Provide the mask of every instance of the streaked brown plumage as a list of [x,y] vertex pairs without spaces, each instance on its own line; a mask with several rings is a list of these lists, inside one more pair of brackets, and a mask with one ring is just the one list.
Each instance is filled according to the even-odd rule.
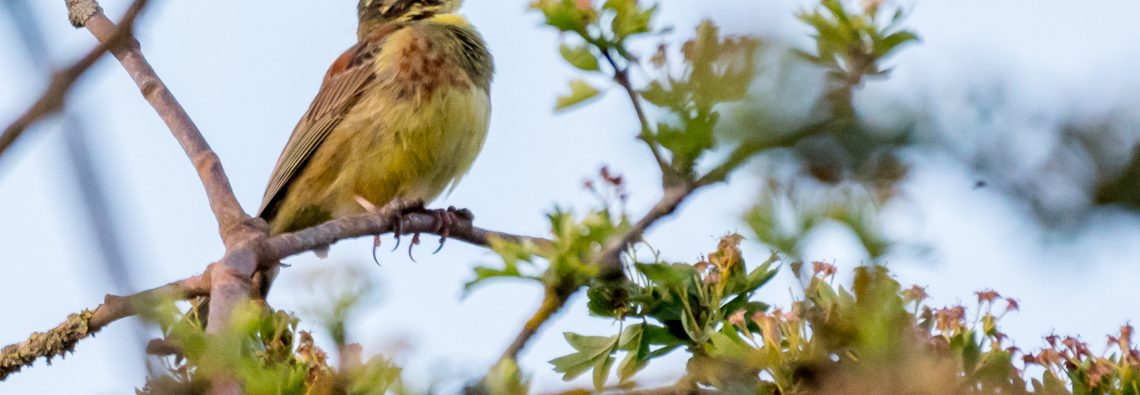
[[330,68],[313,103],[297,125],[275,167],[258,214],[269,222],[272,235],[316,225],[329,219],[365,211],[353,197],[360,196],[379,206],[393,199],[429,201],[455,184],[470,167],[484,140],[490,114],[489,93],[493,70],[492,60],[480,35],[461,16],[451,13],[459,7],[459,0],[361,0],[358,8],[360,19],[357,44],[345,51]]

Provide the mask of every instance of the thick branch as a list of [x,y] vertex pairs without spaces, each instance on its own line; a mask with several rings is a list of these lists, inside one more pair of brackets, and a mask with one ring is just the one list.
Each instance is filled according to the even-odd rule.
[[[0,136],[0,155],[4,154],[23,134],[30,127],[41,120],[62,110],[67,96],[73,86],[83,74],[87,71],[106,53],[109,48],[119,44],[126,38],[130,36],[129,32],[138,16],[146,5],[147,0],[135,0],[129,8],[123,17],[121,26],[106,33],[106,39],[70,66],[54,73],[48,86],[40,98],[27,110],[7,127]],[[95,5],[95,9],[85,8],[73,14],[73,20],[87,15],[102,14],[102,10]]]
[[69,316],[66,321],[46,332],[33,334],[25,341],[7,346],[0,350],[0,381],[23,368],[30,366],[39,358],[52,359],[73,351],[76,344],[81,340],[91,336],[112,322],[147,311],[163,301],[182,300],[207,294],[209,290],[209,275],[200,275],[128,296],[107,295],[104,302],[94,310],[86,310]]
[[[140,89],[144,97],[154,108],[192,161],[204,186],[213,212],[218,221],[222,236],[228,248],[242,241],[239,233],[235,230],[249,219],[238,203],[218,158],[188,115],[143,56],[138,41],[128,34],[119,43],[115,34],[120,30],[102,12],[95,0],[69,0],[68,4],[73,23],[81,23],[104,45],[108,47]],[[74,15],[94,10],[84,22]],[[146,0],[137,0],[137,4]]]

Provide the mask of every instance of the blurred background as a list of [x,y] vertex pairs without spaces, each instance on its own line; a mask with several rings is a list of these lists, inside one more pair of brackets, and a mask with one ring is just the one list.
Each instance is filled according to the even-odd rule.
[[[855,93],[856,112],[867,130],[903,131],[895,152],[908,170],[876,213],[876,226],[895,247],[882,258],[904,284],[926,285],[936,304],[972,303],[975,291],[991,288],[1021,301],[1021,312],[1003,320],[1005,329],[1022,348],[1036,347],[1049,333],[1077,334],[1094,344],[1138,314],[1140,237],[1140,111],[1140,44],[1129,32],[1140,4],[1122,0],[1077,3],[1057,0],[905,2],[906,22],[923,40],[892,57],[890,77],[869,80]],[[179,147],[121,68],[108,57],[87,74],[69,97],[68,113],[37,125],[0,159],[0,276],[0,343],[14,343],[101,302],[103,294],[133,292],[196,274],[223,252],[202,188]],[[279,3],[203,1],[153,3],[135,29],[147,57],[221,157],[240,201],[248,210],[257,206],[271,168],[296,120],[307,107],[331,61],[355,40],[355,5],[352,1]],[[488,40],[497,60],[492,129],[483,152],[458,190],[437,204],[471,208],[480,226],[515,233],[545,235],[544,213],[557,205],[585,210],[596,203],[581,183],[604,165],[627,176],[631,212],[637,216],[659,197],[658,170],[635,139],[636,120],[622,94],[612,89],[595,104],[555,115],[553,101],[575,74],[558,56],[558,35],[525,10],[527,0],[467,0],[464,11]],[[487,371],[540,301],[542,289],[532,284],[499,282],[462,294],[474,266],[497,259],[485,250],[455,242],[433,256],[434,238],[426,237],[414,263],[403,252],[380,251],[381,268],[372,263],[370,239],[338,243],[325,261],[308,254],[291,258],[268,301],[275,307],[297,312],[322,343],[327,341],[310,312],[337,282],[311,283],[322,272],[347,267],[379,285],[359,313],[348,333],[368,354],[387,353],[405,367],[414,385],[450,391]],[[754,104],[773,119],[793,122],[824,89],[820,70],[786,55],[789,49],[811,49],[810,31],[794,14],[813,5],[808,0],[663,1],[660,23],[677,27],[671,35],[642,39],[647,54],[659,41],[679,42],[705,17],[732,33],[759,35],[766,43]],[[96,44],[88,33],[70,28],[61,3],[6,0],[0,29],[0,124],[16,118],[47,84],[50,68],[68,64]],[[743,216],[759,200],[772,173],[859,162],[825,143],[791,164],[768,158],[737,174],[727,183],[705,190],[651,232],[648,239],[670,260],[691,261],[714,249],[719,236],[735,230],[750,236]],[[79,345],[75,355],[16,374],[0,385],[2,393],[120,394],[142,385],[147,370],[141,349],[149,329],[125,319]],[[569,352],[560,332],[611,334],[616,323],[588,317],[581,294],[526,351],[521,362],[541,391],[568,388],[545,362]],[[823,225],[806,236],[800,256],[849,268],[871,259],[849,228]],[[799,284],[786,272],[759,295],[779,306]],[[676,365],[656,361],[646,374],[669,382],[684,371],[681,358]],[[769,246],[746,242],[745,257],[757,263],[768,256]],[[106,0],[102,4],[115,19],[129,2]]]

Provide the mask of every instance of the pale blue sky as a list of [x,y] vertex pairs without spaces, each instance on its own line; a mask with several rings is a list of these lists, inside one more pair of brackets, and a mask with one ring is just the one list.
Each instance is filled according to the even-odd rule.
[[[1002,190],[1026,187],[1049,193],[1076,189],[1071,179],[1037,180],[1018,176],[1047,164],[1059,121],[1074,118],[1095,118],[1140,104],[1140,44],[1126,32],[1140,14],[1140,5],[1129,1],[971,0],[952,2],[918,2],[909,24],[923,36],[923,44],[903,50],[893,78],[870,84],[859,93],[860,112],[877,122],[889,122],[909,110],[928,108],[935,114],[922,128],[925,137],[951,149],[918,149],[908,152],[916,167],[903,186],[904,196],[883,209],[885,228],[900,240],[931,247],[931,254],[893,256],[890,265],[904,283],[926,284],[938,303],[973,302],[973,291],[991,287],[1022,300],[1023,312],[1006,318],[1005,327],[1024,349],[1033,347],[1049,332],[1079,333],[1095,344],[1125,321],[1140,316],[1132,301],[1139,300],[1140,215],[1099,209],[1070,236],[1039,230],[1027,205],[1003,195]],[[147,56],[221,156],[241,203],[253,209],[285,138],[310,101],[329,62],[354,40],[354,2],[241,2],[202,0],[193,2],[155,2],[137,30]],[[536,16],[524,13],[526,0],[468,0],[464,10],[489,41],[497,62],[492,129],[483,153],[466,179],[445,203],[473,209],[481,226],[519,233],[543,234],[543,213],[556,204],[585,208],[594,200],[580,189],[581,181],[606,163],[631,179],[631,209],[638,214],[655,198],[655,170],[644,149],[633,140],[634,118],[618,93],[584,109],[553,116],[551,103],[574,73],[557,58],[557,34],[539,27]],[[307,255],[291,259],[269,301],[278,308],[301,310],[303,279],[314,269],[351,264],[381,283],[381,298],[354,325],[349,335],[370,353],[398,349],[411,379],[423,383],[444,375],[450,385],[479,374],[498,356],[539,301],[538,286],[500,281],[458,300],[473,265],[495,261],[486,251],[455,242],[433,257],[431,237],[414,264],[402,252],[381,254],[383,269],[371,264],[369,239],[340,243],[324,262]],[[92,147],[104,170],[138,274],[136,287],[149,287],[196,273],[223,252],[199,183],[177,145],[117,64],[105,60],[83,80],[70,105],[86,113],[93,129]],[[7,344],[59,323],[68,313],[96,306],[110,287],[94,256],[72,183],[59,159],[64,152],[58,122],[46,122],[0,160],[0,246],[5,251],[0,296],[0,343]],[[124,394],[143,382],[142,361],[134,356],[130,327],[117,323],[79,346],[76,354],[47,368],[43,363],[0,384],[2,393]],[[652,233],[651,240],[670,259],[690,260],[711,249],[720,234],[746,228],[739,218],[758,189],[752,176],[742,172],[727,186],[710,187]],[[708,15],[733,32],[757,32],[798,45],[807,45],[806,30],[792,15],[806,0],[724,1],[707,11],[705,1],[665,1],[661,20],[683,33]],[[559,334],[567,329],[598,335],[616,332],[614,323],[587,317],[582,299],[575,302],[524,355],[523,366],[532,372],[537,390],[565,387],[545,362],[570,351]],[[0,124],[12,119],[42,89],[43,73],[29,69],[6,21],[0,30]],[[94,44],[89,34],[68,27],[61,2],[34,2],[58,63],[69,61]],[[865,258],[843,231],[832,229],[815,234],[807,256],[852,267]],[[1002,177],[977,174],[958,159],[974,158],[979,146],[1007,155],[1011,171]],[[1008,91],[998,121],[981,124],[970,100],[998,85]],[[760,297],[784,302],[792,282],[783,274]],[[672,379],[683,365],[653,364],[645,378]],[[745,251],[754,262],[768,256],[765,248],[752,244]],[[110,15],[119,15],[126,1],[104,1]],[[993,188],[971,190],[979,176],[991,181]]]

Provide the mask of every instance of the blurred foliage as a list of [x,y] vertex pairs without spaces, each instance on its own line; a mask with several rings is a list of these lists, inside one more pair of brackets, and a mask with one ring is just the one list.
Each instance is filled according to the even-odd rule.
[[620,292],[605,287],[602,282],[588,292],[590,312],[596,316],[635,322],[612,336],[583,336],[567,332],[566,339],[576,352],[550,361],[556,370],[568,381],[592,369],[594,385],[598,388],[604,387],[615,360],[614,354],[624,352],[625,356],[617,367],[618,380],[623,383],[630,379],[652,359],[682,347],[695,355],[706,356],[723,338],[724,324],[732,314],[748,314],[766,311],[769,306],[751,300],[753,292],[771,279],[777,271],[772,266],[775,257],[748,272],[738,247],[742,238],[736,234],[724,238],[717,250],[709,255],[707,260],[694,265],[659,262],[634,264],[635,280],[624,285]]
[[1133,154],[1124,169],[1115,177],[1101,183],[1098,187],[1096,194],[1096,201],[1101,204],[1119,204],[1133,208],[1140,209],[1140,143],[1133,150]]
[[[684,377],[659,393],[847,394],[1140,394],[1140,358],[1129,325],[1109,339],[1110,350],[1096,355],[1080,339],[1050,336],[1038,352],[1021,351],[1000,329],[1000,320],[1019,305],[993,291],[979,292],[972,319],[965,306],[935,307],[928,304],[924,287],[903,288],[879,262],[890,249],[876,222],[878,205],[893,195],[893,186],[907,170],[892,154],[905,137],[884,138],[861,126],[852,100],[856,89],[869,78],[885,76],[891,69],[884,62],[918,35],[901,27],[905,12],[877,1],[853,2],[826,0],[798,15],[814,32],[814,49],[793,51],[801,60],[822,71],[825,90],[803,124],[790,128],[768,122],[753,106],[760,57],[772,48],[753,37],[723,35],[713,22],[703,21],[677,49],[664,42],[646,58],[630,47],[631,40],[668,35],[672,30],[656,27],[657,4],[634,0],[535,0],[531,5],[546,25],[563,33],[558,53],[583,76],[569,82],[569,93],[556,100],[558,112],[583,105],[613,87],[628,95],[641,125],[637,133],[661,166],[664,191],[681,186],[685,193],[722,180],[752,158],[782,159],[781,153],[793,152],[812,182],[793,182],[773,176],[745,218],[757,240],[775,251],[750,269],[740,248],[743,235],[724,235],[713,252],[693,263],[666,260],[642,244],[623,253],[624,281],[600,281],[596,257],[635,227],[625,210],[625,179],[605,168],[585,186],[599,199],[598,208],[581,213],[556,208],[547,217],[552,243],[540,245],[492,240],[497,262],[476,268],[466,292],[500,278],[532,281],[563,300],[584,288],[591,315],[619,323],[615,331],[603,335],[563,334],[572,352],[549,362],[567,381],[589,374],[594,387],[571,393],[618,392],[639,388],[638,376],[650,363],[672,353],[688,356]],[[333,364],[291,314],[252,304],[240,311],[236,326],[221,335],[205,335],[198,307],[182,312],[172,306],[155,318],[163,326],[164,340],[153,346],[167,365],[140,393],[205,393],[214,380],[236,380],[251,394],[360,394],[405,393],[400,368],[381,356],[362,361],[360,346],[348,343],[346,329],[354,308],[369,296],[370,285],[353,282],[363,276],[350,276],[321,285],[337,292],[314,310],[336,345],[339,363]],[[850,230],[866,251],[871,265],[856,269],[850,285],[836,285],[837,268],[822,262],[805,263],[802,248],[811,232],[824,224],[839,224]],[[530,392],[530,380],[524,369],[507,357],[491,367],[481,382],[467,389],[475,393],[517,394]],[[780,270],[791,271],[803,286],[786,309],[775,308],[757,297]],[[1105,196],[1128,195],[1130,168],[1119,183],[1104,186]],[[630,69],[644,71],[645,80],[631,78]]]
[[841,225],[855,237],[873,262],[880,262],[880,258],[889,253],[890,243],[883,235],[878,220],[878,202],[885,199],[859,184],[849,183],[833,186],[804,181],[792,182],[770,179],[751,210],[747,213],[746,218],[758,241],[780,253],[802,259],[804,245],[812,232],[822,225],[831,223]]
[[[628,302],[615,306],[605,299],[603,290],[590,289],[590,311],[597,316],[620,320],[623,328],[609,336],[564,335],[575,352],[550,362],[568,380],[592,370],[596,389],[603,389],[618,354],[625,354],[617,368],[618,388],[627,388],[636,374],[652,360],[678,349],[690,355],[685,377],[676,384],[674,393],[690,393],[697,390],[765,394],[1138,394],[1140,389],[1140,352],[1133,342],[1131,325],[1109,338],[1109,349],[1102,354],[1092,353],[1089,345],[1073,337],[1047,336],[1045,346],[1036,352],[1023,352],[1000,330],[1000,319],[1019,308],[1019,302],[990,290],[978,292],[974,316],[962,305],[937,308],[926,304],[926,289],[918,286],[903,288],[882,265],[857,267],[851,286],[835,285],[836,266],[820,262],[787,261],[775,255],[748,271],[738,248],[742,236],[728,234],[709,257],[694,264],[655,262],[636,265],[639,280],[630,286]],[[772,307],[752,297],[776,272],[776,262],[782,262],[806,285],[787,310]]]
[[292,313],[271,309],[263,303],[250,302],[234,313],[233,325],[224,334],[214,335],[204,333],[207,303],[203,299],[195,300],[186,310],[168,302],[163,309],[148,314],[148,319],[157,323],[162,329],[163,339],[150,342],[148,353],[160,357],[165,369],[152,376],[139,394],[205,394],[216,380],[231,380],[241,383],[247,394],[348,394],[359,395],[409,392],[400,382],[401,368],[382,356],[376,356],[363,361],[361,345],[348,343],[347,324],[355,317],[352,313],[373,296],[375,285],[368,277],[346,267],[316,269],[307,276],[312,304],[305,309],[314,316],[333,341],[335,366],[328,353],[318,346],[310,332],[298,330],[300,320]]
[[822,0],[820,7],[800,13],[799,18],[813,28],[816,49],[814,54],[804,51],[796,52],[810,62],[825,68],[830,83],[826,97],[836,115],[843,117],[854,117],[854,110],[851,104],[853,89],[859,85],[865,77],[886,75],[890,70],[882,66],[882,62],[902,46],[918,39],[916,33],[900,28],[905,16],[902,8],[896,8],[887,21],[883,21],[887,9],[881,7],[883,1],[867,1],[858,6],[852,6],[840,0]]
[[[236,312],[232,327],[218,335],[205,334],[201,304],[193,306],[184,313],[171,303],[165,311],[150,317],[160,324],[164,335],[162,340],[152,341],[147,352],[163,357],[164,370],[152,374],[145,387],[136,392],[140,394],[206,394],[214,383],[231,381],[240,383],[246,394],[381,394],[406,392],[400,383],[401,369],[384,357],[378,356],[362,361],[359,345],[345,345],[340,348],[340,368],[334,368],[326,351],[317,346],[310,332],[298,330],[299,318],[285,311],[275,311],[262,304],[250,302]],[[330,326],[344,328],[344,321]],[[338,306],[328,306],[327,311],[334,311]],[[339,300],[352,300],[351,295]]]

